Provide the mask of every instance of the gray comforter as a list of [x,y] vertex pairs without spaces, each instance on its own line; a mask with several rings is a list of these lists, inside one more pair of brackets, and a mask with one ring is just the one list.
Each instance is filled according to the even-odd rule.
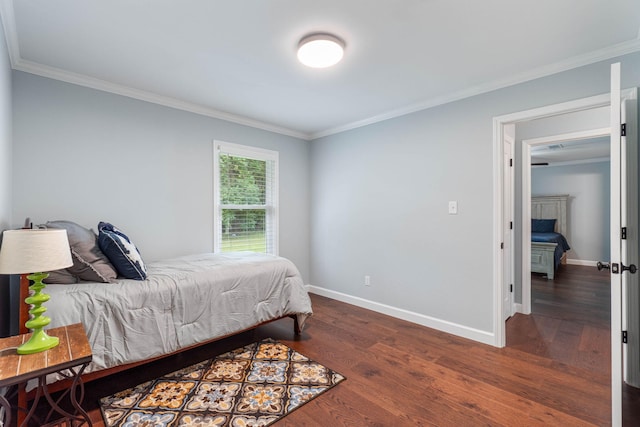
[[310,300],[299,272],[292,262],[284,258],[261,254],[247,253],[215,254],[207,253],[147,264],[148,278],[143,281],[123,279],[113,283],[82,283],[70,285],[48,285],[45,292],[52,296],[46,306],[52,321],[49,328],[80,322],[84,324],[93,352],[93,361],[86,372],[99,370],[167,354],[218,337],[229,335],[286,315],[297,315],[301,327],[312,312]]

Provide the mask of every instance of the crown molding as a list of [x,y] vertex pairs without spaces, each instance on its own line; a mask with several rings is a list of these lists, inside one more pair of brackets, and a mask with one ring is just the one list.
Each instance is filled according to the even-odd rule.
[[430,99],[395,110],[314,133],[307,133],[283,127],[174,98],[126,86],[22,59],[20,55],[17,31],[12,0],[0,0],[0,12],[12,68],[16,70],[120,95],[189,112],[304,140],[312,140],[358,128],[489,92],[605,60],[635,52],[640,51],[640,30],[637,38],[585,54],[573,57],[557,63],[535,69],[509,77]]
[[19,47],[16,27],[15,24],[15,15],[13,5],[13,1],[9,0],[0,0],[0,17],[4,31],[5,38],[7,45],[10,61],[13,69],[20,58]]
[[305,140],[310,140],[310,135],[306,133],[237,115],[178,99],[142,90],[53,67],[22,59],[20,54],[17,30],[15,23],[15,14],[12,0],[0,0],[0,17],[3,27],[12,69],[61,81],[152,103],[193,113],[238,124]]
[[582,55],[577,56],[552,64],[502,79],[455,92],[439,97],[429,99],[422,102],[361,120],[309,135],[312,140],[365,126],[452,102],[530,81],[598,62],[640,51],[640,33],[638,38]]
[[283,127],[214,109],[209,107],[171,97],[165,96],[88,76],[20,59],[13,65],[13,69],[36,75],[119,95],[193,113],[238,124],[305,140],[311,139],[308,134]]

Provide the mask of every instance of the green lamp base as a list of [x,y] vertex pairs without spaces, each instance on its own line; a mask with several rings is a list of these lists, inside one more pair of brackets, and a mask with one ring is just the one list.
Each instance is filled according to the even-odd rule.
[[37,353],[56,347],[59,343],[59,338],[47,335],[45,331],[41,329],[34,331],[30,339],[26,342],[17,348],[17,354],[30,354]]
[[28,288],[34,293],[25,299],[25,303],[33,305],[29,312],[33,317],[25,323],[25,326],[33,331],[31,338],[28,341],[17,348],[17,354],[31,354],[41,352],[56,347],[59,343],[58,337],[52,337],[47,335],[43,328],[50,323],[50,318],[42,314],[47,310],[41,305],[50,299],[49,295],[42,293],[42,290],[47,286],[41,281],[48,277],[48,273],[34,273],[26,277],[34,283]]

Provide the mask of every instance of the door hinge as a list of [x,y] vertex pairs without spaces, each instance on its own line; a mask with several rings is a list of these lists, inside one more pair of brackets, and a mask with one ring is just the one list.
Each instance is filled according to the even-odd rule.
[[621,230],[621,239],[626,240],[627,238],[627,227],[622,227]]
[[510,229],[513,229],[513,223],[514,222],[510,221]]
[[513,290],[513,284],[510,284],[510,291],[512,294]]
[[621,136],[626,136],[626,123],[622,123],[624,124],[621,124]]
[[513,167],[513,159],[510,159],[510,167]]
[[627,342],[628,344],[628,335],[627,331],[622,331],[622,342],[626,344]]
[[504,242],[501,242],[500,247],[502,249],[504,249]]

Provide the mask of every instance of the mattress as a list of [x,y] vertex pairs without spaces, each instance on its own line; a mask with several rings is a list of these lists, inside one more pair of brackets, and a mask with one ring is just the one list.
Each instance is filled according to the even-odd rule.
[[148,278],[143,281],[121,279],[114,283],[96,283],[90,282],[60,285],[48,285],[45,291],[52,297],[46,304],[51,321],[50,328],[80,322],[84,324],[93,352],[93,361],[85,372],[94,371],[165,355],[193,345],[242,331],[267,321],[289,315],[297,315],[301,328],[312,311],[310,300],[299,272],[293,263],[285,258],[255,253],[232,253],[218,254],[206,253],[147,263]]

